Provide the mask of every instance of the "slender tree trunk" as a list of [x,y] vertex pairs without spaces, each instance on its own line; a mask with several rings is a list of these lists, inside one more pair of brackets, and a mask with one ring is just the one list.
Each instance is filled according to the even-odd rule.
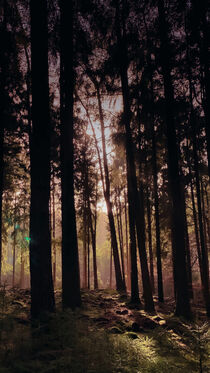
[[87,287],[87,221],[86,210],[85,201],[83,201],[84,205],[83,212],[83,288],[86,289]]
[[[206,209],[204,197],[204,187],[202,177],[200,179],[201,198],[202,204],[203,225],[204,229],[205,244],[207,252],[208,253],[208,232],[207,234],[208,228],[208,219],[206,213]],[[208,269],[209,267],[209,262],[208,264]],[[207,256],[207,261],[208,259],[208,255]]]
[[2,265],[2,207],[3,191],[3,187],[4,169],[4,153],[3,149],[4,139],[4,131],[3,124],[1,118],[0,119],[0,286],[1,284]]
[[30,0],[31,24],[31,52],[32,74],[32,140],[30,152],[31,164],[31,195],[30,218],[30,261],[31,283],[31,313],[33,317],[38,317],[38,315],[44,311],[54,311],[54,301],[51,260],[51,244],[49,224],[50,173],[50,125],[49,102],[48,62],[47,2],[44,0]]
[[210,303],[209,280],[208,256],[206,245],[205,243],[204,230],[202,211],[202,206],[200,186],[199,173],[199,169],[198,154],[196,134],[195,123],[195,119],[193,111],[191,113],[191,122],[193,141],[193,147],[194,167],[195,175],[196,195],[197,199],[198,217],[199,233],[201,253],[201,260],[203,279],[202,284],[204,300],[206,306],[207,316],[210,317]]
[[53,247],[53,279],[54,289],[56,285],[56,241],[55,243],[56,235],[56,226],[55,209],[55,180],[54,173],[53,171],[52,182],[52,229]]
[[87,271],[87,286],[89,290],[90,288],[90,231],[89,222],[88,220],[87,229],[88,227],[87,236],[87,266],[88,264]]
[[191,310],[189,298],[186,262],[185,235],[184,228],[184,207],[182,195],[180,175],[179,176],[178,150],[176,140],[176,135],[174,115],[174,95],[171,74],[171,65],[170,46],[168,38],[168,26],[166,22],[164,4],[163,0],[158,0],[159,25],[160,41],[160,55],[162,71],[164,83],[165,104],[166,124],[167,145],[168,155],[168,173],[170,190],[172,201],[172,221],[174,233],[174,255],[175,253],[174,261],[176,269],[175,276],[176,274],[176,310],[175,312],[177,316],[182,316],[188,319],[191,318]]
[[[131,267],[129,270],[131,278],[131,303],[136,304],[140,304],[139,292],[138,279],[137,255],[136,240],[135,219],[135,210],[134,201],[130,195],[131,192],[132,194],[132,189],[130,184],[130,180],[128,176],[129,174],[128,169],[127,171],[127,181],[128,197],[128,201],[130,201],[130,203],[128,203],[129,230],[130,244],[130,257]],[[127,170],[129,166],[127,162]]]
[[112,259],[113,253],[112,244],[110,247],[110,288],[112,288]]
[[[97,265],[96,248],[96,221],[95,223],[95,227],[93,227],[92,214],[90,206],[90,202],[88,199],[88,205],[89,217],[89,221],[91,236],[92,247],[93,255],[93,267],[94,285],[94,289],[98,289],[98,282]],[[95,212],[96,214],[96,211]]]
[[[156,139],[154,127],[154,115],[152,118],[152,162],[153,180],[154,188],[155,210],[155,221],[156,243],[156,247],[157,265],[158,287],[158,297],[160,302],[164,301],[163,285],[162,272],[161,250],[160,232],[159,205],[158,189],[157,174],[157,158]],[[153,83],[152,85],[152,91],[153,91]],[[153,96],[153,92],[152,92],[152,96]]]
[[203,36],[201,52],[202,56],[202,60],[204,68],[204,85],[205,91],[204,102],[205,122],[207,145],[208,168],[209,179],[210,177],[210,104],[209,106],[210,98],[210,75],[209,62],[210,58],[209,45],[210,44],[209,31],[208,17],[209,9],[209,4],[207,0],[204,0],[202,5],[201,3],[201,17]]
[[[136,227],[140,259],[145,303],[145,310],[150,311],[154,311],[154,305],[152,295],[152,291],[149,274],[145,242],[145,233],[144,210],[140,198],[137,186],[136,170],[135,159],[134,161],[133,143],[130,124],[131,117],[130,102],[127,70],[128,66],[127,47],[125,31],[125,27],[124,23],[121,32],[119,9],[119,2],[116,0],[116,28],[118,43],[118,47],[121,54],[120,63],[120,75],[122,87],[124,117],[124,121],[126,134],[126,154],[128,167],[127,168],[130,188],[132,193],[128,193],[128,203],[134,206],[135,202],[135,223]],[[123,30],[123,37],[121,33]]]
[[118,231],[119,242],[120,250],[121,260],[121,264],[123,280],[125,283],[125,270],[124,259],[123,244],[122,229],[121,212],[120,203],[119,199],[117,202],[117,197],[115,201],[116,209],[116,215]]
[[16,197],[15,195],[14,205],[15,203],[14,208],[14,223],[13,240],[13,264],[12,281],[12,286],[14,289],[15,283],[15,277],[16,261]]
[[120,265],[119,254],[115,226],[111,200],[110,195],[110,185],[108,165],[107,158],[106,148],[105,131],[104,121],[100,95],[99,86],[95,83],[97,94],[98,106],[99,110],[99,114],[101,129],[102,140],[103,160],[104,165],[105,183],[105,189],[104,194],[107,207],[108,218],[109,222],[111,238],[112,245],[113,251],[114,264],[115,268],[116,284],[117,290],[121,291],[125,291],[125,282],[122,276]]
[[127,202],[126,191],[124,191],[124,203],[125,203],[124,207],[125,225],[125,234],[126,252],[126,260],[127,278],[127,287],[129,291],[131,288],[131,276],[130,261],[129,252],[128,235],[128,225],[127,208]]
[[190,183],[191,196],[193,211],[193,216],[194,228],[195,232],[196,244],[198,256],[198,261],[200,270],[201,282],[202,284],[203,282],[203,276],[202,267],[201,252],[200,245],[199,232],[197,218],[197,213],[196,209],[194,193],[193,188],[192,180],[191,178]]
[[146,174],[146,205],[147,215],[148,233],[148,239],[149,255],[150,271],[150,275],[152,290],[154,294],[155,285],[154,282],[154,272],[153,257],[152,238],[152,233],[151,214],[151,208],[149,196],[149,192],[148,183],[149,183],[148,178],[147,171]]
[[60,0],[61,25],[60,30],[60,49],[61,71],[60,81],[61,113],[61,164],[62,216],[62,300],[64,308],[69,307],[73,309],[81,304],[80,286],[79,263],[76,222],[74,196],[74,179],[73,162],[74,158],[73,151],[73,131],[74,127],[73,116],[73,99],[74,83],[73,58],[73,0]]
[[[191,258],[190,247],[188,229],[187,217],[186,208],[186,199],[185,195],[183,199],[184,201],[184,217],[185,231],[185,235],[186,253],[187,269],[188,277],[188,281],[189,293],[191,300],[193,297],[193,292],[192,279],[192,275]],[[183,194],[184,192],[184,186],[183,188]]]

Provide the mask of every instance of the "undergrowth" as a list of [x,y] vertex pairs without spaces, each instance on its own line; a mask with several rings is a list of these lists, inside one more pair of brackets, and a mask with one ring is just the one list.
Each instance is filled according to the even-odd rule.
[[136,339],[129,338],[130,333],[112,334],[108,330],[98,329],[82,315],[81,311],[74,312],[66,311],[50,315],[47,319],[32,325],[28,322],[24,323],[17,322],[17,315],[13,312],[1,315],[0,320],[1,324],[0,343],[0,373],[103,373],[199,373],[202,360],[202,373],[208,373],[208,356],[209,348],[208,341],[209,335],[207,324],[193,326],[182,323],[177,319],[167,320],[168,328],[164,329],[160,327],[152,331],[138,334]]

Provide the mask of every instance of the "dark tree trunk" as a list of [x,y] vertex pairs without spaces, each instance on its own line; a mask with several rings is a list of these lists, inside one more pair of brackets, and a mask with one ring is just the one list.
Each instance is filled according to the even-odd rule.
[[[121,214],[122,214],[120,201],[120,197],[115,199],[116,213],[117,224],[118,230],[119,243],[120,247],[121,262],[122,274],[124,283],[125,281],[125,270],[124,259],[123,242],[122,225],[122,221]],[[117,194],[117,191],[116,192]]]
[[148,238],[149,256],[150,270],[150,274],[151,284],[153,292],[154,293],[155,286],[154,281],[154,272],[153,257],[152,238],[152,233],[151,214],[151,209],[149,193],[148,182],[148,175],[146,175],[146,184],[147,182],[146,189],[146,203],[147,215],[148,233]]
[[110,288],[112,288],[112,261],[113,253],[112,246],[110,246]]
[[128,236],[128,225],[127,208],[127,201],[126,192],[124,189],[124,207],[125,225],[125,235],[126,253],[126,260],[127,278],[127,287],[129,291],[131,288],[131,283],[130,278],[131,274],[130,263],[129,251]]
[[[189,241],[188,226],[186,210],[186,201],[185,196],[183,197],[184,203],[184,216],[185,232],[185,236],[186,254],[187,267],[188,281],[189,293],[191,300],[193,297],[193,292],[192,279],[192,275],[191,258],[190,245]],[[184,185],[183,188],[183,193],[185,192],[184,189]]]
[[209,280],[208,256],[206,245],[205,242],[204,231],[202,211],[201,200],[201,196],[199,176],[199,169],[197,149],[197,142],[195,128],[195,122],[194,117],[192,112],[191,122],[193,134],[193,148],[194,164],[195,176],[196,192],[198,212],[199,235],[200,240],[201,256],[201,260],[203,280],[202,282],[203,294],[206,307],[207,316],[210,317],[210,303]]
[[[155,218],[156,240],[156,247],[157,265],[158,287],[158,298],[160,302],[164,301],[163,285],[162,272],[161,252],[160,231],[159,210],[158,184],[157,179],[157,159],[156,140],[154,126],[154,117],[153,115],[152,122],[152,167],[153,177],[154,189],[155,211]],[[152,91],[153,89],[153,84],[152,86]],[[153,91],[152,94],[153,96]]]
[[52,183],[52,229],[53,247],[53,279],[54,289],[56,285],[56,249],[56,241],[55,243],[56,235],[56,228],[55,211],[55,179],[54,174],[53,172]]
[[113,213],[111,200],[110,195],[110,185],[108,165],[107,158],[106,150],[105,131],[104,121],[102,108],[101,101],[100,93],[98,85],[96,84],[97,95],[99,111],[99,115],[101,128],[102,141],[103,159],[104,166],[105,184],[105,188],[104,193],[107,209],[109,223],[110,229],[111,239],[113,251],[114,265],[115,269],[116,283],[117,290],[121,291],[125,291],[125,282],[122,275],[120,264],[118,247]]
[[90,288],[90,231],[89,222],[88,220],[88,224],[87,239],[87,280],[88,280],[87,282],[87,286],[89,290]]
[[201,283],[203,283],[203,278],[202,265],[201,254],[200,243],[199,234],[197,218],[197,214],[195,202],[194,192],[193,188],[192,179],[190,181],[191,198],[192,202],[193,214],[193,218],[195,234],[196,244],[198,255],[199,268],[200,268]]
[[210,57],[209,46],[210,42],[209,33],[208,15],[209,11],[209,5],[208,0],[204,0],[202,5],[200,5],[201,9],[201,17],[203,36],[201,52],[202,56],[202,61],[204,68],[204,87],[205,91],[204,102],[205,122],[207,145],[208,167],[208,174],[210,179],[210,103],[210,72],[209,65]]
[[[140,304],[139,292],[138,279],[137,256],[136,240],[135,221],[135,207],[133,203],[134,202],[130,194],[131,194],[132,191],[130,183],[130,178],[129,180],[128,175],[129,173],[127,169],[127,179],[128,195],[128,201],[131,201],[128,205],[129,228],[130,244],[130,257],[131,267],[129,271],[130,272],[131,280],[131,303],[136,304]],[[130,166],[127,163],[127,168]]]
[[15,283],[15,278],[16,262],[16,197],[15,195],[14,204],[14,223],[13,240],[13,264],[12,281],[12,286],[14,289]]
[[[94,215],[92,219],[92,213],[90,204],[90,200],[88,198],[88,210],[89,224],[91,236],[92,249],[93,253],[93,269],[94,285],[94,289],[98,289],[98,282],[97,265],[96,246],[96,231],[97,215],[97,211],[95,207],[95,217]],[[96,207],[97,205],[97,195],[96,197]],[[93,218],[94,220],[94,227],[93,224]]]
[[4,139],[4,131],[3,124],[1,118],[0,119],[0,286],[1,284],[2,263],[2,206],[3,190],[3,186],[4,168],[4,153],[3,149]]
[[168,175],[170,190],[172,201],[172,222],[174,233],[174,263],[176,268],[175,272],[176,280],[176,310],[175,312],[177,316],[182,316],[188,319],[191,318],[191,310],[189,298],[186,259],[185,239],[184,222],[184,206],[179,172],[178,153],[178,149],[176,139],[176,133],[174,115],[174,95],[171,74],[171,65],[170,46],[168,38],[168,26],[166,22],[164,4],[163,0],[158,0],[159,25],[160,41],[160,55],[162,71],[164,83],[165,105],[166,127],[168,158]]
[[86,206],[86,201],[83,201],[84,206],[83,207],[83,277],[82,286],[85,290],[87,287],[87,223]]
[[73,129],[74,125],[73,118],[73,100],[74,82],[73,59],[73,0],[60,0],[61,23],[60,44],[61,74],[60,78],[61,114],[61,178],[62,200],[62,297],[63,307],[74,308],[81,305],[79,266],[78,249],[76,223],[74,196],[74,182],[73,161],[74,157],[73,152]]
[[144,211],[142,203],[143,202],[140,198],[137,186],[136,167],[134,158],[133,143],[130,123],[131,117],[130,102],[127,70],[128,66],[127,47],[124,20],[124,15],[122,29],[121,31],[119,8],[119,4],[116,0],[116,28],[118,43],[118,47],[121,54],[120,62],[120,75],[122,87],[124,117],[124,121],[126,134],[126,154],[128,167],[127,168],[128,175],[131,191],[128,195],[129,200],[128,201],[129,204],[135,206],[134,213],[135,211],[135,220],[138,243],[140,260],[145,304],[145,310],[150,311],[154,311],[154,305],[148,267],[145,240],[145,230]]
[[33,317],[37,317],[42,311],[54,311],[54,300],[51,261],[51,244],[49,224],[50,174],[50,125],[49,102],[48,67],[48,41],[47,18],[47,2],[42,0],[30,0],[31,22],[31,52],[32,74],[32,142],[30,151],[31,161],[31,195],[30,218],[30,261],[31,283],[31,313]]

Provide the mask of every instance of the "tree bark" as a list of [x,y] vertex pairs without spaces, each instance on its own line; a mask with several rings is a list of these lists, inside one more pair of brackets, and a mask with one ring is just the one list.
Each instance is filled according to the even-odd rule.
[[60,89],[61,111],[61,164],[62,216],[62,300],[64,308],[69,307],[73,309],[81,304],[80,286],[79,265],[78,249],[76,223],[74,196],[74,177],[73,162],[74,158],[73,151],[73,133],[74,129],[73,112],[74,71],[73,70],[73,57],[74,53],[73,48],[73,0],[60,0],[61,23],[60,32],[60,56],[61,64]]
[[105,130],[103,114],[100,95],[99,86],[96,84],[95,86],[97,94],[98,105],[99,111],[99,116],[101,128],[102,141],[103,159],[104,168],[105,184],[105,189],[104,194],[107,207],[108,218],[109,222],[112,246],[113,250],[114,265],[115,267],[116,284],[117,290],[122,291],[126,290],[125,286],[125,282],[122,275],[120,264],[118,247],[113,213],[111,200],[110,195],[110,185],[108,165],[107,158],[106,149]]
[[0,117],[0,284],[1,286],[2,270],[2,207],[3,191],[3,187],[4,169],[4,153],[3,149],[4,139],[4,130],[2,120]]
[[[150,311],[154,311],[154,305],[148,267],[146,250],[145,243],[145,230],[144,211],[137,187],[136,168],[133,149],[133,143],[130,124],[131,118],[130,102],[128,80],[128,74],[127,72],[128,66],[127,47],[124,20],[124,15],[123,20],[122,31],[121,29],[119,9],[119,2],[116,0],[116,28],[118,43],[118,47],[121,55],[120,62],[120,75],[122,87],[124,122],[126,134],[126,153],[128,166],[127,171],[128,172],[129,184],[131,188],[131,193],[128,194],[128,203],[134,206],[135,202],[135,223],[136,227],[140,259],[142,276],[143,288],[145,304],[145,310]],[[123,32],[123,35],[120,33]]]
[[50,125],[49,102],[48,62],[48,41],[47,18],[47,2],[44,0],[30,0],[31,24],[31,52],[32,74],[32,142],[30,151],[31,161],[31,194],[30,217],[30,261],[31,283],[31,313],[32,317],[36,317],[44,311],[54,311],[54,301],[51,260],[51,244],[49,224],[49,209],[50,187]]
[[171,59],[170,52],[171,50],[168,38],[168,26],[166,22],[164,4],[163,0],[158,0],[159,25],[160,45],[160,56],[162,72],[164,83],[165,105],[166,127],[168,158],[168,174],[170,190],[172,201],[172,220],[174,235],[174,263],[176,268],[175,272],[176,280],[176,308],[175,312],[177,316],[182,316],[188,319],[191,318],[191,310],[189,298],[186,262],[185,233],[184,230],[184,205],[182,196],[181,183],[179,172],[178,153],[178,149],[176,139],[176,133],[174,115],[174,95],[171,74]]

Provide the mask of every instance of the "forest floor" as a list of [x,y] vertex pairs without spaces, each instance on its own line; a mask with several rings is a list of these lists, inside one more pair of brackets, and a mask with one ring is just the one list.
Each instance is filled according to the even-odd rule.
[[210,372],[210,348],[209,341],[210,337],[209,324],[206,320],[202,306],[196,306],[196,320],[188,323],[173,316],[174,301],[168,298],[164,304],[160,304],[155,297],[156,314],[148,314],[141,309],[131,307],[128,297],[111,290],[82,291],[82,307],[74,311],[61,311],[61,291],[56,291],[57,313],[50,315],[44,315],[40,321],[35,323],[30,321],[30,292],[26,290],[15,289],[6,291],[3,287],[0,291],[0,373],[155,373],[195,373],[199,372],[206,373]]

